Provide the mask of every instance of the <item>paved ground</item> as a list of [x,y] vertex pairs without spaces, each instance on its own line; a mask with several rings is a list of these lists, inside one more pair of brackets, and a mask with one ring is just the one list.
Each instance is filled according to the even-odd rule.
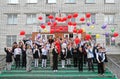
[[120,79],[120,54],[116,55],[118,54],[114,55],[108,55],[108,61],[107,66],[114,74],[115,72],[115,74],[118,78],[119,79]]

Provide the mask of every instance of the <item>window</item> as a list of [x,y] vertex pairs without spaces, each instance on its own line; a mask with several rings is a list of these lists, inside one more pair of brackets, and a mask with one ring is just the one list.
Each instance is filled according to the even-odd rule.
[[26,39],[27,38],[29,38],[33,35],[29,34],[25,34]]
[[106,44],[107,46],[112,45],[114,46],[115,44],[115,40],[112,40],[112,35],[110,35],[106,37]]
[[95,3],[95,0],[86,0],[86,3]]
[[114,15],[105,15],[104,20],[105,23],[110,24],[114,24]]
[[115,0],[105,0],[105,3],[115,3]]
[[88,20],[87,18],[86,21],[92,23],[94,22],[95,23],[96,22],[96,18],[95,14],[91,14],[91,16]]
[[7,47],[12,47],[12,44],[17,41],[17,36],[15,35],[7,35],[6,40]]
[[55,13],[51,13],[53,14],[46,14],[46,23],[49,22],[54,22],[56,20],[52,20],[48,18],[49,15],[53,15],[51,16],[55,17]]
[[47,3],[56,3],[56,0],[47,0]]
[[8,24],[17,24],[17,20],[18,22],[17,18],[17,14],[8,14],[8,20],[7,18]]
[[68,3],[75,3],[75,0],[65,0],[67,4]]
[[18,4],[19,2],[19,0],[8,0],[8,3],[11,4]]
[[51,38],[50,37],[50,35],[53,39],[54,35],[52,34],[47,34],[47,39]]
[[36,22],[36,14],[27,14],[27,24],[35,24]]
[[37,0],[27,0],[27,3],[37,3],[39,1]]

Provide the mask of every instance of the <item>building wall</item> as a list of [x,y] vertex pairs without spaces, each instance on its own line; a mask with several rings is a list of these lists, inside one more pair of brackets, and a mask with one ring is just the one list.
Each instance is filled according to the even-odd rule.
[[[79,14],[78,18],[76,20],[77,23],[81,25],[79,26],[86,29],[86,32],[92,31],[93,34],[97,34],[97,33],[101,34],[100,38],[96,40],[98,41],[96,42],[105,43],[105,36],[102,35],[103,33],[107,31],[107,32],[111,33],[111,28],[114,27],[115,27],[115,30],[119,32],[120,35],[120,21],[120,0],[115,0],[115,3],[111,4],[108,4],[104,3],[104,0],[95,0],[95,3],[93,4],[87,4],[86,5],[85,0],[76,0],[76,3],[70,4],[65,3],[65,0],[57,0],[57,3],[55,4],[49,4],[45,1],[47,0],[38,0],[38,3],[36,4],[29,4],[25,2],[28,0],[19,0],[20,2],[19,4],[15,5],[16,4],[11,5],[7,3],[7,0],[0,0],[0,42],[1,40],[0,49],[0,54],[4,54],[3,52],[3,48],[6,47],[6,35],[17,35],[17,41],[21,39],[23,37],[19,36],[19,32],[22,30],[25,30],[26,32],[26,34],[30,34],[34,31],[39,31],[40,27],[38,26],[40,22],[41,23],[45,23],[45,18],[46,20],[45,14],[48,13],[56,13],[57,16],[58,14],[59,9],[64,16],[67,13],[71,13],[78,12]],[[85,14],[86,12],[95,13],[96,15],[96,22],[94,26],[95,26],[94,30],[92,30],[85,24],[80,24],[79,18]],[[108,25],[108,28],[106,30],[102,30],[101,27],[104,23],[104,14],[115,14],[115,24],[111,25]],[[42,15],[43,19],[42,21],[37,20],[35,24],[29,25],[26,24],[26,14],[29,13],[33,13],[37,14],[36,20],[40,15],[41,17]],[[10,13],[17,13],[18,15],[18,24],[16,25],[8,25],[7,22],[7,14],[9,14]],[[120,37],[116,39],[116,43],[119,42],[120,42]],[[48,25],[47,28],[48,32],[50,29],[50,28]]]

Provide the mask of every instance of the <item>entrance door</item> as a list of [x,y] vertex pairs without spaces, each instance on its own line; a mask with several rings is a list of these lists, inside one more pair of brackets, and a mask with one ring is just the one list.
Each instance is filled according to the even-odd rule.
[[62,33],[55,33],[55,38],[60,38],[64,37],[64,34]]

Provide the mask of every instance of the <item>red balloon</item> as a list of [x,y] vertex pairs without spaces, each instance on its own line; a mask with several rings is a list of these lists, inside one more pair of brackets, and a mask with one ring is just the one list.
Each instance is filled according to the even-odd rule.
[[56,32],[60,32],[60,30],[58,29],[56,29]]
[[69,24],[67,25],[70,25],[71,27],[72,23],[71,21],[67,23]]
[[60,22],[61,22],[61,18],[56,19]]
[[78,16],[78,13],[74,13],[73,16],[75,18],[79,17]]
[[52,35],[54,33],[54,29],[51,29],[50,32]]
[[63,27],[58,28],[61,30],[63,30]]
[[53,25],[54,27],[57,26],[57,22],[53,22]]
[[75,38],[75,40],[74,40],[76,44],[79,44],[80,43],[80,39],[79,38]]
[[21,35],[25,35],[25,31],[21,31],[20,34]]
[[113,36],[115,37],[119,36],[118,32],[114,32]]
[[47,27],[45,25],[41,25],[42,30],[43,29]]
[[79,33],[83,33],[83,29],[79,29],[78,32]]
[[75,22],[73,22],[72,25],[75,26],[78,24]]
[[58,20],[59,17],[55,17],[55,20]]
[[42,16],[39,16],[38,19],[41,20],[42,20]]
[[86,35],[85,39],[88,40],[92,39],[91,38],[91,35],[90,34],[86,34]]
[[49,15],[48,17],[49,19],[53,19],[54,18],[53,15]]
[[72,18],[72,14],[68,14],[67,18],[70,19]]
[[65,19],[61,18],[61,22],[64,22],[64,20]]
[[79,21],[83,21],[82,22],[86,19],[83,17],[79,19],[81,20]]
[[90,18],[91,16],[91,14],[90,13],[86,13],[86,18]]
[[77,30],[75,29],[72,30],[74,31],[72,32],[77,33]]
[[67,17],[64,17],[63,20],[66,21],[67,19]]
[[51,22],[47,22],[47,25],[51,25]]

